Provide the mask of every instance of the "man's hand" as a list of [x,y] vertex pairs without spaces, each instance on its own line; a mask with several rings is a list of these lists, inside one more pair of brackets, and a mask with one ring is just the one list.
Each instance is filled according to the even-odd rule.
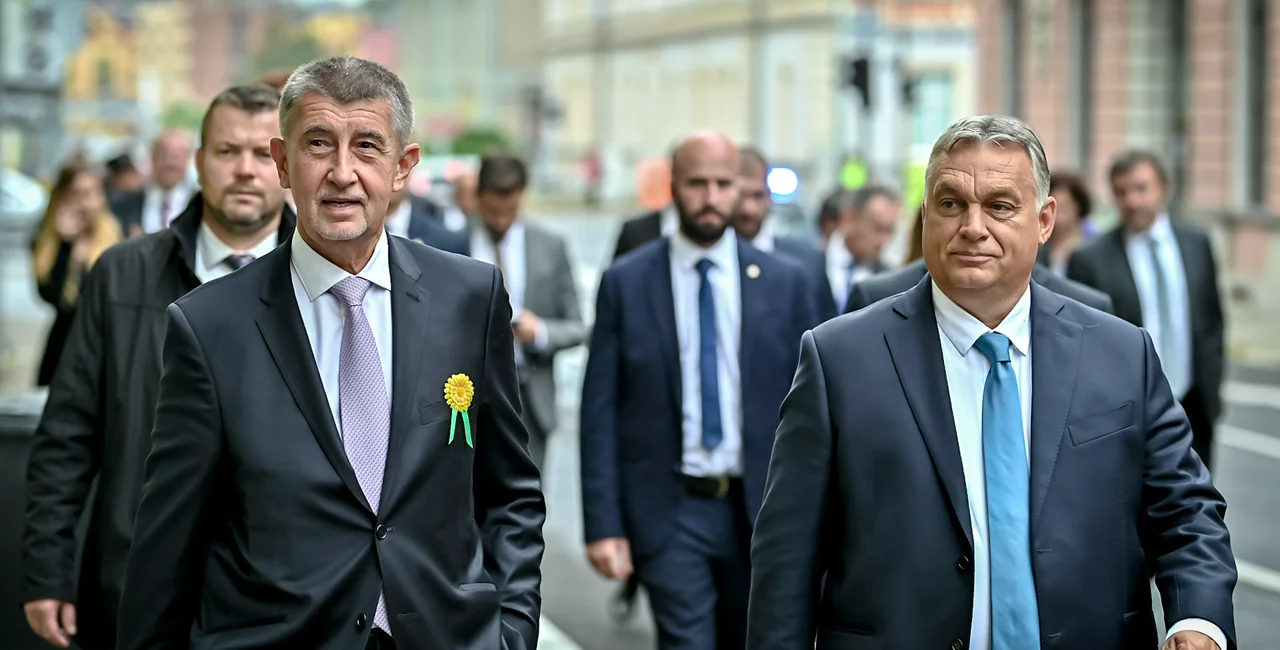
[[543,325],[542,320],[534,314],[527,310],[523,310],[518,318],[513,324],[514,337],[518,343],[525,344],[534,343],[537,333]]
[[1192,631],[1181,631],[1169,638],[1163,647],[1163,650],[1226,650],[1218,647],[1217,643],[1208,636],[1198,632]]
[[53,599],[44,599],[24,603],[24,610],[27,621],[33,632],[54,646],[61,648],[70,648],[71,639],[76,633],[76,609],[74,604]]
[[604,577],[617,580],[625,580],[629,578],[633,571],[628,541],[623,538],[606,538],[590,543],[587,547],[587,556],[594,569]]

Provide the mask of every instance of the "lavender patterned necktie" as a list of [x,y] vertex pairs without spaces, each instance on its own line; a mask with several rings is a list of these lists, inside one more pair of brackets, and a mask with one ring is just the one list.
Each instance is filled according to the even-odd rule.
[[[362,490],[374,513],[378,512],[388,445],[390,422],[389,401],[378,349],[362,303],[371,283],[367,280],[357,277],[346,277],[329,290],[345,307],[345,313],[340,358],[339,400],[340,428],[345,450]],[[390,633],[384,600],[380,593],[373,622],[385,632]]]

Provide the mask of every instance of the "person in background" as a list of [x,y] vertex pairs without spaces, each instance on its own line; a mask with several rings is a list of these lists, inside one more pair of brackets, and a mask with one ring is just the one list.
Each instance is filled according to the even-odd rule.
[[429,213],[433,205],[424,201],[415,201],[406,183],[401,189],[393,193],[389,202],[386,227],[391,234],[413,240],[438,249],[463,255],[469,255],[469,243],[466,234],[447,229],[439,218]]
[[731,220],[731,225],[737,235],[761,251],[779,254],[794,261],[807,271],[820,319],[824,321],[836,315],[836,307],[830,287],[823,255],[807,240],[777,236],[774,231],[774,221],[769,217],[773,207],[772,194],[767,185],[767,178],[770,167],[762,153],[753,147],[743,147],[741,151],[741,160],[738,179],[740,190],[740,197]]
[[102,181],[96,170],[82,162],[72,162],[61,169],[50,194],[50,199],[33,245],[34,272],[39,296],[55,309],[55,317],[49,333],[36,380],[38,386],[48,386],[63,352],[86,276],[103,252],[122,239],[120,225],[108,208]]
[[923,259],[924,255],[922,244],[924,210],[923,205],[917,210],[908,245],[908,252],[903,262],[903,267]]
[[[125,242],[104,253],[86,280],[62,362],[51,383],[44,413],[37,427],[27,470],[27,508],[25,522],[21,589],[27,621],[34,632],[56,647],[67,647],[72,637],[83,650],[104,650],[115,647],[120,595],[150,440],[162,365],[161,348],[165,333],[165,307],[203,283],[218,279],[271,250],[293,233],[295,218],[285,207],[270,152],[270,139],[279,133],[276,117],[278,94],[264,85],[230,87],[215,97],[205,115],[195,159],[201,190],[167,229]],[[89,526],[78,576],[75,572],[76,526],[87,506]],[[89,500],[90,486],[96,482],[96,498]]]
[[113,205],[126,195],[142,190],[146,182],[145,176],[138,170],[129,154],[125,153],[113,158],[106,163],[106,176],[104,180],[107,201],[109,205]]
[[814,247],[821,252],[825,251],[835,232],[839,231],[843,206],[848,204],[851,191],[839,188],[829,194],[821,203],[816,224],[817,231]]
[[888,269],[887,265],[881,260],[882,251],[894,234],[901,217],[901,201],[896,193],[883,185],[867,184],[849,193],[844,204],[840,206],[840,228],[833,233],[826,247],[826,269],[837,310],[841,313],[845,310],[847,298],[856,284]]
[[191,160],[193,145],[190,135],[183,131],[167,129],[153,140],[151,151],[151,177],[143,190],[122,196],[112,206],[113,211],[124,225],[126,233],[130,238],[168,228],[174,218],[184,210],[196,190],[187,184],[187,173]]
[[1082,177],[1074,173],[1058,172],[1051,175],[1050,194],[1056,199],[1058,206],[1057,218],[1053,234],[1048,242],[1042,246],[1037,259],[1038,263],[1065,277],[1068,261],[1076,249],[1087,240],[1085,228],[1092,206],[1091,197]]

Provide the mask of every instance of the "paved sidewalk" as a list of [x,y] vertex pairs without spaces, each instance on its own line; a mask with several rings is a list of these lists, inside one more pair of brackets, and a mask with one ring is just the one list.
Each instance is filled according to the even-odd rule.
[[541,620],[541,626],[539,635],[538,650],[582,650],[580,646],[575,643],[549,620],[544,617]]
[[1280,368],[1280,310],[1256,308],[1233,307],[1228,305],[1226,315],[1228,328],[1226,350],[1229,361],[1245,365],[1274,368]]

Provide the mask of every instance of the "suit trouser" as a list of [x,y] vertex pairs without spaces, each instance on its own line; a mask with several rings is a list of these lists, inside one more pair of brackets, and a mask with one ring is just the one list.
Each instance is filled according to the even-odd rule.
[[1208,415],[1198,388],[1193,388],[1180,402],[1185,412],[1192,430],[1193,437],[1192,446],[1194,450],[1211,472],[1213,468],[1211,464],[1212,444],[1214,433],[1214,422]]
[[650,557],[637,559],[638,576],[648,595],[658,633],[660,650],[741,650],[745,645],[746,618],[750,580],[749,549],[750,531],[740,481],[721,499],[686,495],[678,507],[672,539],[661,551]]

